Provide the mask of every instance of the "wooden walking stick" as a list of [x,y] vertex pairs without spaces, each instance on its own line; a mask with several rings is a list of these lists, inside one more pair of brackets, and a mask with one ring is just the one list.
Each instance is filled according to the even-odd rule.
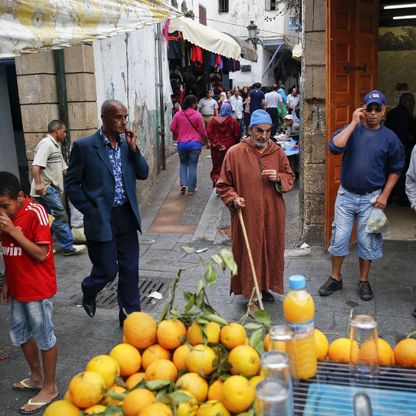
[[241,208],[239,208],[238,211],[238,216],[241,226],[243,233],[244,238],[246,247],[248,253],[249,261],[251,267],[255,289],[260,308],[262,310],[264,310],[263,302],[262,301],[262,297],[259,288],[258,281],[255,269],[252,255],[246,230],[245,223],[243,217]]

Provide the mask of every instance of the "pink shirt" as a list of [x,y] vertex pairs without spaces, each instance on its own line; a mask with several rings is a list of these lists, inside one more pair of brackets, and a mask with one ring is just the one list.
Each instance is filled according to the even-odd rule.
[[200,141],[200,137],[207,138],[204,122],[201,114],[193,109],[189,108],[175,114],[172,120],[170,127],[174,137],[178,139],[178,143],[183,142]]

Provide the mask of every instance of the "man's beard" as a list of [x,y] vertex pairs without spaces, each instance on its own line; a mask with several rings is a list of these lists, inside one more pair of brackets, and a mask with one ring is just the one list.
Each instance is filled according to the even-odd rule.
[[267,139],[266,141],[260,140],[255,139],[254,142],[254,146],[257,148],[263,148],[267,147],[268,143],[269,140]]

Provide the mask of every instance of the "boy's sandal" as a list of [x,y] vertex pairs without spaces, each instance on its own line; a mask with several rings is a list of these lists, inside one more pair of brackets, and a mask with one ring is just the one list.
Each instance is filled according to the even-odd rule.
[[36,413],[43,409],[58,398],[59,394],[57,396],[49,401],[45,402],[35,402],[30,399],[26,402],[26,404],[32,406],[37,406],[33,409],[27,410],[25,410],[21,408],[19,410],[20,414],[27,415],[31,415]]
[[26,378],[17,383],[13,384],[12,388],[14,389],[12,390],[25,391],[38,391],[42,388],[41,387],[37,387],[30,384],[29,385],[30,378]]

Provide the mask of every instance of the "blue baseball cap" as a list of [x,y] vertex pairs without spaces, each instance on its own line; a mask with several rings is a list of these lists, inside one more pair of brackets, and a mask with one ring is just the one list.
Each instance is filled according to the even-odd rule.
[[384,94],[377,90],[373,90],[368,93],[367,94],[364,98],[364,104],[366,107],[370,104],[372,103],[376,103],[380,105],[385,105],[386,103],[386,99],[384,95]]
[[260,110],[257,110],[252,113],[249,127],[252,127],[256,125],[263,124],[272,124],[272,120],[270,115],[269,114],[269,113],[262,109],[258,109]]

